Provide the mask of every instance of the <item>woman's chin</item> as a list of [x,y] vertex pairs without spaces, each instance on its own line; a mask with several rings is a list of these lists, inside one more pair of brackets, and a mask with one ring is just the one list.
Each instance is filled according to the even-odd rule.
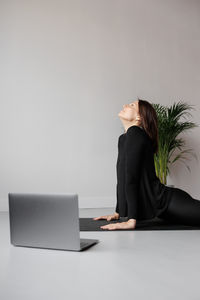
[[120,119],[121,120],[126,120],[126,118],[122,115],[118,114],[118,116]]

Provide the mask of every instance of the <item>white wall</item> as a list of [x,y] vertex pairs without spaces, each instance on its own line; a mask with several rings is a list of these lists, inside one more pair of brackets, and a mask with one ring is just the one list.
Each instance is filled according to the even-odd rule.
[[[118,137],[124,130],[117,115],[123,105],[139,97],[156,103],[171,104],[175,101],[183,100],[196,106],[192,121],[199,123],[200,109],[200,33],[200,1],[189,0],[78,0],[1,0],[0,5],[1,38],[0,71],[1,75],[0,104],[0,210],[7,210],[7,192],[16,192],[79,193],[79,207],[92,207],[115,206],[117,143]],[[168,183],[184,189],[200,200],[200,164],[193,159],[189,163],[192,171],[190,174],[183,164],[177,163],[173,168]],[[199,157],[200,143],[200,129],[196,128],[184,136],[188,146],[193,148]]]

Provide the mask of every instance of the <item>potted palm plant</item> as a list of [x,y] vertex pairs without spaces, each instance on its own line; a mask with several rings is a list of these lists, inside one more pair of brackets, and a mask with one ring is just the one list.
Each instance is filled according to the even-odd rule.
[[[181,122],[180,119],[181,117],[186,118],[187,115],[191,116],[189,110],[193,109],[193,106],[180,101],[168,107],[163,105],[151,103],[156,111],[158,120],[158,128],[159,144],[158,153],[154,155],[154,160],[156,172],[157,176],[163,184],[167,185],[167,175],[170,174],[170,166],[174,163],[179,160],[184,163],[187,158],[184,154],[190,154],[197,159],[196,155],[191,148],[187,149],[184,149],[185,145],[184,139],[178,137],[179,134],[198,126],[194,123],[186,120]],[[191,171],[189,165],[185,164],[188,170]],[[174,154],[177,149],[178,153]]]

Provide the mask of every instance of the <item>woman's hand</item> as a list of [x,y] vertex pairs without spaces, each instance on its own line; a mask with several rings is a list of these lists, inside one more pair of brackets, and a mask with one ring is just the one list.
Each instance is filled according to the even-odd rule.
[[115,214],[102,216],[94,218],[93,219],[93,220],[97,220],[106,219],[108,221],[119,219],[119,214],[117,213],[113,213]]
[[119,223],[115,223],[106,225],[100,226],[100,228],[105,229],[111,230],[120,229],[134,229],[136,226],[136,219],[129,219],[128,221]]

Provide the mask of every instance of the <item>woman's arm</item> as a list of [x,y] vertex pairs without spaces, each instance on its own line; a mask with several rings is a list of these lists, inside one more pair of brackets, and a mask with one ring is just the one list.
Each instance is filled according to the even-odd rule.
[[125,193],[127,202],[128,212],[128,219],[132,219],[136,220],[138,215],[139,190],[140,172],[141,174],[142,165],[144,158],[145,140],[138,127],[132,127],[127,131],[126,135],[125,154]]
[[[119,213],[119,198],[118,187],[118,183],[117,181],[116,188],[116,201],[117,199],[115,211],[118,215]],[[120,137],[123,135],[121,134],[118,139],[118,155],[117,160],[116,167],[118,167],[119,159],[120,145]],[[117,168],[116,169],[117,171]]]
[[116,185],[116,195],[117,201],[116,205],[115,212],[119,214],[119,202],[118,189],[118,182]]

